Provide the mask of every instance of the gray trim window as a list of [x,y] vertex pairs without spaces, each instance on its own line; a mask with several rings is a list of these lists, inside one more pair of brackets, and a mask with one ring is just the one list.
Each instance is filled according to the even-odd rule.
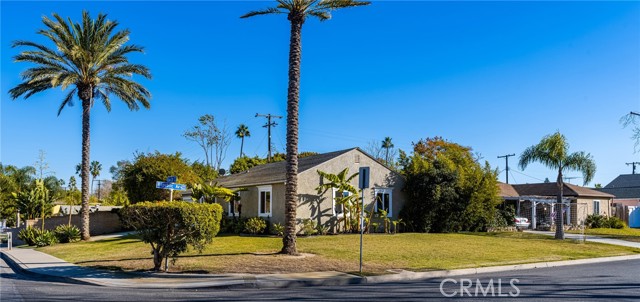
[[594,200],[593,203],[593,214],[600,215],[600,201],[598,200]]
[[333,216],[342,217],[344,216],[344,206],[341,204],[336,203],[336,199],[340,197],[347,197],[351,195],[351,193],[347,191],[343,191],[341,192],[335,188],[333,188],[332,194],[333,194],[332,198],[333,212]]

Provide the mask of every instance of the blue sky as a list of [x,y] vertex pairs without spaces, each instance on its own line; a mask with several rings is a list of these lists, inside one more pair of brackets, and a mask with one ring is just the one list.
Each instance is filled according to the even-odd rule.
[[[510,183],[530,183],[554,177],[556,172],[534,164],[522,172],[516,165],[518,155],[527,147],[538,142],[545,135],[558,130],[567,136],[573,151],[590,151],[599,166],[593,183],[606,184],[619,174],[632,172],[625,162],[639,161],[629,129],[624,129],[618,120],[631,110],[640,111],[640,2],[469,2],[383,1],[364,7],[336,11],[330,21],[307,20],[303,28],[303,53],[300,108],[300,151],[325,152],[359,146],[391,136],[397,149],[411,150],[411,143],[426,137],[438,136],[473,148],[501,172],[505,161],[496,157],[512,152]],[[93,14],[103,12],[131,31],[131,42],[145,47],[147,52],[130,56],[130,61],[148,66],[155,78],[141,81],[152,92],[151,109],[132,112],[115,100],[111,114],[98,104],[92,109],[91,158],[103,164],[102,178],[109,178],[108,167],[123,159],[131,159],[135,151],[181,152],[192,161],[204,158],[198,146],[185,140],[181,134],[196,123],[198,116],[208,113],[234,130],[241,123],[247,124],[252,134],[245,142],[245,154],[265,156],[267,151],[265,119],[253,117],[257,113],[286,114],[287,59],[289,26],[285,16],[258,16],[247,20],[238,17],[248,11],[271,6],[272,2],[149,2],[1,2],[0,32],[0,160],[4,164],[33,165],[40,149],[45,151],[52,170],[60,178],[69,179],[81,157],[81,106],[65,108],[59,117],[55,116],[63,94],[60,90],[44,92],[25,100],[11,100],[7,92],[20,82],[19,73],[29,65],[11,62],[20,49],[11,49],[10,42],[19,39],[47,42],[34,32],[43,27],[41,18],[55,12],[78,21],[84,8]],[[285,149],[285,119],[273,131],[274,144],[279,152]],[[224,166],[228,166],[239,153],[240,140],[233,139]],[[570,171],[567,176],[581,176]]]

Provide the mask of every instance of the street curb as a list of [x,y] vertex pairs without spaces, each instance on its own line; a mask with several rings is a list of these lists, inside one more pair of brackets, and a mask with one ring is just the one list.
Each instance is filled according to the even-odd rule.
[[523,264],[499,266],[474,268],[451,270],[444,270],[424,272],[418,272],[404,271],[400,273],[392,275],[386,275],[366,277],[366,283],[396,282],[418,280],[456,276],[467,275],[513,271],[526,270],[540,268],[548,268],[566,266],[585,264],[600,263],[628,260],[636,260],[640,259],[640,255],[627,255],[625,256],[604,257],[573,260],[569,260]]
[[109,286],[97,283],[89,282],[70,277],[56,276],[34,272],[28,269],[23,267],[24,264],[10,255],[0,250],[0,258],[6,262],[13,270],[21,273],[27,275],[45,279],[52,281],[64,283],[68,283],[84,285]]
[[234,280],[189,283],[163,284],[158,283],[142,284],[125,284],[87,278],[79,278],[49,275],[31,271],[18,260],[6,253],[0,251],[0,257],[6,261],[15,271],[53,281],[78,284],[111,287],[156,289],[160,288],[185,289],[210,288],[285,288],[319,286],[335,286],[382,283],[387,282],[399,282],[421,280],[456,276],[503,272],[576,265],[640,259],[640,255],[632,255],[608,257],[533,263],[487,267],[421,272],[402,271],[396,274],[362,277],[350,274],[339,278],[283,280],[266,275],[246,275]]

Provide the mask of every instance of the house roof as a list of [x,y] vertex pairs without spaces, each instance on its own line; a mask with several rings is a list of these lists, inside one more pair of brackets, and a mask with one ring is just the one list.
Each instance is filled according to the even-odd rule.
[[618,199],[631,198],[640,198],[640,174],[624,174],[617,177],[603,188],[596,189],[599,191],[615,195]]
[[610,188],[621,188],[640,187],[640,174],[622,174],[624,175],[620,175],[604,187],[605,188],[609,189]]
[[[218,184],[225,187],[232,188],[265,184],[282,183],[285,181],[286,167],[286,161],[281,161],[260,165],[253,167],[247,171],[227,176],[220,177],[215,180]],[[298,159],[298,171],[299,173],[314,167],[320,164],[353,150],[358,150],[366,155],[366,153],[361,151],[358,147],[349,149],[314,155]]]
[[498,182],[498,186],[500,191],[499,196],[504,198],[513,197],[518,197],[519,195],[512,185],[506,183]]
[[[522,184],[514,185],[512,186],[520,196],[556,196],[558,193],[558,189],[556,183],[551,183]],[[563,192],[563,196],[570,197],[596,197],[611,198],[615,197],[614,195],[588,188],[566,183],[564,183]]]

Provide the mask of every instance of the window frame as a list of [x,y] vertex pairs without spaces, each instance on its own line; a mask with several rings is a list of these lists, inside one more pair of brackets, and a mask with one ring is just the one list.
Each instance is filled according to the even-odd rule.
[[[267,186],[258,186],[258,196],[257,200],[258,204],[257,211],[258,209],[258,217],[272,217],[273,196],[273,192],[271,184]],[[262,192],[267,192],[269,193],[269,212],[261,212],[261,202],[262,204],[261,198]],[[266,193],[265,194],[266,197]]]
[[[593,200],[593,214],[600,215],[602,214],[600,214],[601,206],[600,208],[601,203],[600,200]],[[597,207],[597,212],[596,210]]]
[[[336,213],[336,193],[340,191],[336,188],[332,188],[332,212],[334,217],[344,217],[345,212],[344,211],[344,205],[342,208],[342,213]],[[348,191],[342,191],[343,195],[343,197],[346,197],[353,195],[354,194]],[[344,193],[348,193],[348,195],[346,196],[344,196]]]
[[[379,188],[374,188],[374,210],[377,214],[378,210],[378,204],[377,195],[380,193],[385,194],[385,193],[389,195],[389,206],[388,210],[387,217],[392,217],[393,215],[393,189],[391,188],[385,188],[381,187]],[[382,200],[383,206],[384,204],[384,200]]]

